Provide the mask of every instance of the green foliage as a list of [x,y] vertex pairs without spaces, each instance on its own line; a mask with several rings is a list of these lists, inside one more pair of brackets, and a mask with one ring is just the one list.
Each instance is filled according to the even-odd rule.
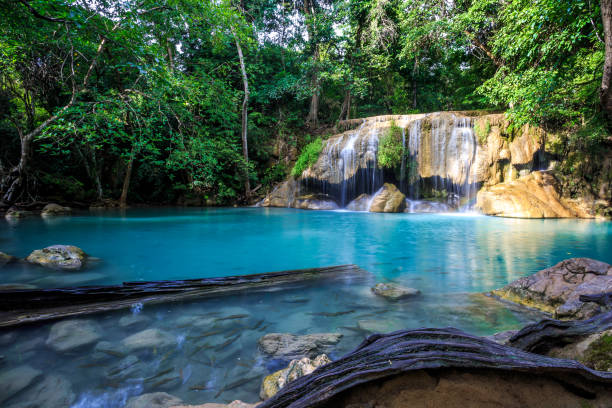
[[483,120],[477,120],[475,124],[474,125],[474,131],[476,136],[478,140],[481,145],[486,143],[488,135],[490,132],[491,127],[488,119]]
[[405,153],[402,143],[402,129],[400,128],[393,122],[388,130],[379,138],[378,154],[377,158],[379,166],[390,169],[399,167],[402,161],[402,157]]
[[303,172],[314,164],[318,159],[320,153],[323,147],[323,140],[319,137],[314,140],[306,145],[302,150],[290,174],[294,177],[299,177]]

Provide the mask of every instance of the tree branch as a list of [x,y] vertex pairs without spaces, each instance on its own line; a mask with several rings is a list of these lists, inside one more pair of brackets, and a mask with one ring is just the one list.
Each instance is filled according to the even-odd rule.
[[36,17],[50,22],[61,23],[68,23],[69,21],[62,19],[47,16],[40,13],[32,6],[26,1],[24,0],[17,0],[18,2],[22,4]]

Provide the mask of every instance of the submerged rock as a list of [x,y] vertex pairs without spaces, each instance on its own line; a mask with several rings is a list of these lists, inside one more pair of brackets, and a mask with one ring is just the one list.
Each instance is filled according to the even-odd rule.
[[305,357],[299,360],[295,359],[290,362],[287,368],[278,371],[265,377],[262,383],[260,394],[261,399],[266,400],[274,395],[288,383],[313,372],[317,368],[331,362],[328,356],[324,354],[322,354],[313,359]]
[[14,262],[17,261],[17,258],[11,255],[7,254],[3,252],[0,252],[0,268],[6,265]]
[[182,400],[179,398],[164,392],[157,392],[155,393],[151,393],[145,394],[135,397],[129,399],[125,408],[169,408],[181,404]]
[[106,376],[110,379],[116,381],[122,381],[131,378],[136,378],[140,377],[144,367],[143,365],[137,357],[133,355],[129,355],[121,360],[114,366],[108,370],[107,369]]
[[72,385],[65,377],[57,375],[49,375],[40,382],[29,389],[22,399],[25,401],[18,402],[6,408],[24,408],[28,407],[45,408],[65,408],[71,406],[75,398],[75,394],[72,389]]
[[207,403],[199,405],[186,405],[174,406],[170,408],[254,408],[258,405],[257,403],[251,404],[243,402],[239,400],[235,400],[228,404],[212,403]]
[[588,211],[571,201],[561,197],[558,183],[552,174],[542,171],[536,171],[516,180],[498,184],[481,189],[478,193],[476,206],[485,214],[505,217],[524,218],[592,218]]
[[147,329],[132,335],[122,340],[122,345],[126,348],[128,352],[145,349],[162,349],[176,346],[177,342],[176,338],[169,333],[158,329]]
[[270,357],[289,359],[298,359],[304,357],[314,358],[318,355],[323,353],[332,346],[338,343],[343,335],[339,333],[324,333],[301,335],[300,336],[286,333],[270,333],[260,338],[258,342],[259,348],[262,352]]
[[23,210],[18,209],[14,207],[12,207],[7,210],[5,217],[7,219],[15,219],[24,218],[33,214],[29,211]]
[[369,210],[371,212],[378,212],[391,213],[402,212],[405,208],[406,204],[405,199],[405,195],[394,185],[386,182],[381,189],[377,193],[372,200]]
[[43,216],[48,216],[69,215],[72,211],[73,210],[69,207],[65,207],[54,203],[49,203],[42,209],[41,214]]
[[99,340],[101,336],[97,327],[92,321],[77,319],[75,320],[68,320],[55,323],[51,328],[46,344],[54,350],[58,352],[67,352],[91,345]]
[[83,250],[75,246],[69,245],[54,245],[42,249],[34,251],[25,259],[30,263],[53,269],[70,270],[80,270],[84,265],[87,259],[87,256]]
[[148,317],[141,314],[131,314],[121,317],[119,320],[119,326],[123,328],[134,329],[140,329],[146,326],[151,323],[151,318]]
[[31,367],[27,365],[23,365],[0,373],[0,403],[10,398],[31,384],[42,375],[42,371]]
[[321,210],[334,210],[339,208],[337,204],[332,197],[325,194],[309,194],[311,195],[301,196],[296,198],[293,206],[298,209]]
[[409,297],[412,297],[421,293],[419,290],[412,288],[405,287],[392,283],[378,283],[373,287],[371,288],[372,292],[377,295],[391,300],[397,300]]
[[557,318],[576,319],[584,319],[593,316],[606,310],[606,306],[595,302],[586,302],[579,298],[584,295],[595,295],[603,293],[612,292],[612,266],[603,262],[587,258],[572,258],[563,261],[550,268],[545,269],[530,276],[521,278],[500,289],[492,291],[494,296],[530,307],[536,308],[552,314]]
[[368,211],[371,199],[371,196],[365,193],[363,194],[362,194],[352,201],[346,206],[346,209],[350,211]]

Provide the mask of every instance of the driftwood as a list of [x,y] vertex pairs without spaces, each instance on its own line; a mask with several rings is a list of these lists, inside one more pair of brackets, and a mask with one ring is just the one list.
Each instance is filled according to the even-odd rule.
[[486,339],[470,335],[453,328],[445,329],[422,329],[407,331],[399,331],[385,335],[375,334],[366,339],[356,350],[333,362],[319,368],[309,375],[300,378],[288,384],[273,397],[259,405],[258,408],[302,408],[326,405],[334,397],[347,390],[375,381],[419,370],[453,369],[474,370],[491,370],[529,375],[558,376],[572,391],[590,395],[588,389],[582,389],[580,385],[597,384],[605,387],[612,386],[612,374],[592,370],[575,361],[558,359],[530,353],[498,344]]
[[606,312],[587,320],[564,321],[549,319],[545,319],[537,323],[526,326],[508,340],[508,345],[526,351],[543,354],[556,347],[560,347],[577,341],[581,338],[596,333],[610,329],[612,329],[612,312]]
[[226,295],[240,291],[321,279],[335,278],[365,272],[355,265],[337,266],[238,276],[170,281],[138,282],[130,282],[112,286],[90,286],[71,288],[0,291],[0,327],[12,326],[46,320],[126,308],[137,302],[145,304],[190,300],[198,298]]

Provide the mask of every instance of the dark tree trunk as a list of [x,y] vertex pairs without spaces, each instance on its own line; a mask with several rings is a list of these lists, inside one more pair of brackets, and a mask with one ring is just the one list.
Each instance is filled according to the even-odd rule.
[[417,109],[417,78],[416,78],[418,71],[418,57],[415,56],[415,58],[412,76],[413,77],[413,81],[412,85],[413,89],[413,109]]
[[126,208],[127,196],[129,189],[130,182],[135,155],[136,149],[134,144],[131,151],[129,160],[127,164],[126,174],[125,175],[123,184],[122,191],[119,202],[120,208]]
[[346,120],[350,119],[350,112],[351,92],[349,86],[351,85],[347,84],[346,87],[345,96],[341,107],[341,111],[338,120]]
[[605,58],[600,95],[600,98],[602,109],[608,120],[611,128],[612,126],[612,0],[601,0],[601,12],[604,31],[605,53]]

